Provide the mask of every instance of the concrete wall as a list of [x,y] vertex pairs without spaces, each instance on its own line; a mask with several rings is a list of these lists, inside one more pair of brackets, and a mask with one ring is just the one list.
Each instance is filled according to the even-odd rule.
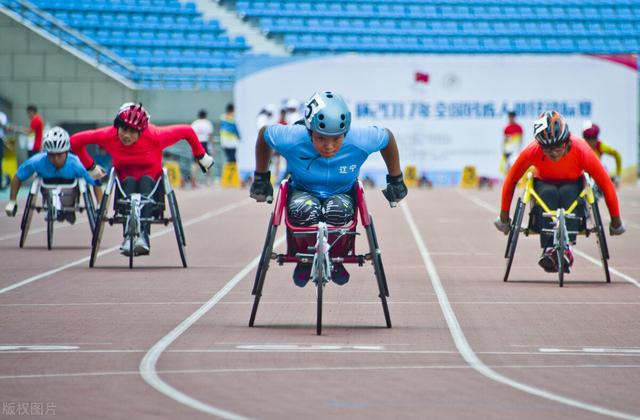
[[100,126],[110,124],[118,107],[126,101],[141,101],[149,111],[155,124],[191,122],[200,108],[206,109],[211,119],[216,122],[226,103],[232,100],[232,92],[192,91],[138,91],[130,89],[26,27],[0,12],[0,97],[6,98],[12,105],[10,117],[13,124],[24,126],[28,124],[25,108],[30,103],[35,104],[49,126],[65,123],[95,123]]

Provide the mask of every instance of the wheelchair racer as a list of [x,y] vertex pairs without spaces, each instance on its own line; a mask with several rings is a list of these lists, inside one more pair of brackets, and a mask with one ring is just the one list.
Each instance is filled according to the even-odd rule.
[[[5,208],[6,214],[11,217],[15,217],[18,207],[16,200],[18,192],[23,182],[29,179],[34,173],[46,183],[51,184],[68,184],[77,178],[83,178],[89,185],[95,185],[95,181],[81,163],[78,157],[69,153],[70,147],[70,140],[69,135],[63,128],[55,127],[45,133],[42,146],[44,151],[36,154],[20,165],[16,174],[11,182],[10,199]],[[66,220],[71,224],[75,223],[76,216],[74,211],[58,211],[58,221]],[[62,194],[61,199],[62,207],[74,207],[76,197],[72,194]]]
[[[187,124],[160,127],[149,123],[149,113],[138,103],[124,103],[117,113],[112,126],[76,133],[71,138],[71,147],[94,178],[101,178],[106,175],[105,170],[94,162],[85,149],[88,144],[97,144],[103,148],[111,155],[113,164],[125,194],[140,193],[146,197],[152,192],[163,172],[162,165],[162,150],[183,139],[187,140],[196,159],[205,174],[214,163],[212,157],[207,154],[193,129]],[[150,252],[149,241],[150,223],[142,223],[143,234],[135,241],[133,253],[144,256]],[[120,249],[125,256],[131,253],[129,238],[126,235]],[[141,210],[141,218],[152,218],[152,206],[144,206]],[[164,193],[160,187],[156,191],[155,200],[164,200]],[[120,195],[116,190],[116,198]]]
[[[528,169],[533,165],[534,181],[534,189],[551,210],[557,210],[560,206],[568,208],[579,195],[583,188],[583,175],[585,171],[591,175],[604,194],[605,201],[611,217],[609,229],[611,235],[620,235],[626,231],[622,222],[615,188],[605,169],[586,141],[570,134],[568,126],[563,116],[555,111],[542,112],[534,123],[534,141],[527,146],[518,157],[506,177],[502,190],[501,213],[494,223],[497,229],[507,235],[510,229],[509,211],[514,192],[515,186]],[[551,220],[545,225],[542,215],[543,211],[540,206],[534,206],[532,210],[536,229],[540,234],[540,241],[543,251],[538,264],[547,272],[557,272],[558,266],[553,248],[553,236],[541,230],[552,226]],[[568,219],[566,223],[568,231],[578,231],[580,221],[576,219]],[[571,249],[567,248],[564,253],[567,270],[574,263]],[[585,214],[584,204],[581,200],[574,214]],[[576,234],[571,234],[570,242],[575,243]]]
[[[351,114],[345,101],[340,95],[332,92],[317,92],[306,102],[304,119],[293,125],[274,125],[260,129],[256,144],[256,168],[249,195],[258,202],[271,201],[273,194],[268,168],[272,148],[286,159],[291,176],[287,207],[289,220],[296,226],[312,226],[323,220],[333,226],[344,226],[354,218],[354,198],[352,193],[360,168],[370,154],[380,150],[388,171],[386,189],[382,192],[390,203],[400,202],[409,192],[403,180],[397,146],[394,136],[388,129],[375,126],[367,127],[351,127]],[[304,287],[310,279],[311,265],[299,263],[294,270],[293,278],[296,285]],[[336,284],[343,285],[349,280],[349,275],[342,263],[336,263],[333,267],[332,279]]]
[[599,158],[600,158],[605,154],[612,156],[615,160],[616,166],[616,171],[613,179],[614,185],[618,186],[622,170],[622,161],[620,153],[616,149],[601,141],[599,138],[600,129],[598,125],[588,120],[584,125],[582,134],[584,138]]

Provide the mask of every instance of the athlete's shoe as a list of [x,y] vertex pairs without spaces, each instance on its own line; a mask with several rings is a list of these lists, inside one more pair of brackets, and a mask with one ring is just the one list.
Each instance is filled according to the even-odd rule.
[[131,252],[130,244],[130,240],[128,236],[125,236],[123,241],[120,247],[120,253],[126,256],[129,256]]
[[299,287],[303,287],[307,284],[310,279],[312,267],[312,265],[307,263],[297,263],[297,264],[294,270],[293,277],[294,284]]
[[148,255],[150,250],[150,249],[149,245],[144,237],[145,236],[139,236],[134,242],[134,251],[136,255]]
[[544,249],[538,263],[546,272],[550,273],[558,271],[558,266],[555,253],[553,247],[548,247]]
[[572,251],[570,247],[568,247],[564,250],[564,254],[563,256],[564,262],[563,266],[565,274],[566,273],[570,273],[570,268],[572,265],[574,260]]
[[350,276],[342,263],[337,263],[333,265],[332,276],[332,281],[338,285],[342,285],[346,284],[349,280]]
[[73,225],[76,221],[76,216],[75,212],[71,211],[67,211],[65,215],[65,218],[67,222]]

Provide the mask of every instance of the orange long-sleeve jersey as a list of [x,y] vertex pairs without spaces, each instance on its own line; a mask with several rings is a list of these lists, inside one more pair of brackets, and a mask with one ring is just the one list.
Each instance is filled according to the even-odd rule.
[[506,177],[502,191],[501,210],[509,211],[516,184],[530,167],[534,167],[534,177],[543,181],[554,182],[574,182],[580,178],[585,171],[591,175],[604,194],[605,201],[611,216],[616,217],[620,215],[619,206],[615,188],[605,169],[600,161],[584,139],[571,135],[569,150],[558,162],[554,162],[545,156],[537,141],[533,141],[523,150],[514,163]]
[[71,148],[79,157],[85,168],[91,167],[94,162],[86,150],[87,144],[96,144],[102,147],[111,155],[113,164],[120,178],[132,177],[138,179],[146,174],[156,179],[162,174],[162,153],[163,149],[183,139],[187,140],[195,157],[206,153],[193,129],[188,125],[177,125],[161,127],[149,124],[134,144],[127,146],[122,143],[118,137],[116,128],[112,126],[76,133],[71,138]]

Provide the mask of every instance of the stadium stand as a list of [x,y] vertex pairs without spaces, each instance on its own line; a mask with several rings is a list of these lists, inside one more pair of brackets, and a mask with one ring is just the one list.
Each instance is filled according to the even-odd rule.
[[141,88],[231,90],[237,57],[249,49],[243,37],[229,38],[216,20],[204,22],[193,3],[180,3],[176,0],[97,0],[89,2],[78,0],[37,0],[30,2],[23,0],[0,0],[1,4],[25,19],[31,24],[47,31],[63,43],[83,51],[122,76],[133,81]]
[[640,0],[571,0],[560,3],[550,0],[530,0],[526,2],[489,0],[357,0],[347,2],[328,0],[322,2],[285,0],[268,2],[243,0],[235,3],[238,15],[246,20],[255,20],[265,35],[281,38],[289,50],[295,53],[328,53],[338,51],[360,52],[463,53],[634,53],[640,49]]

